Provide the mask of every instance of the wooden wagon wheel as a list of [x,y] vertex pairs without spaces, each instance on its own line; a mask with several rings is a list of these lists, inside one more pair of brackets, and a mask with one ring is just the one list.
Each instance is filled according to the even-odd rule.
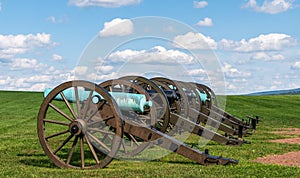
[[[170,108],[169,103],[165,94],[163,91],[157,84],[150,80],[144,77],[138,76],[125,76],[120,78],[120,79],[129,81],[138,85],[145,89],[149,94],[152,102],[155,107],[156,111],[157,119],[158,120],[155,125],[155,129],[160,131],[164,133],[167,130],[169,122],[170,116]],[[152,92],[154,93],[149,93]]]
[[177,82],[180,86],[181,87],[186,91],[184,92],[189,92],[189,94],[187,93],[185,94],[190,96],[187,96],[188,100],[188,102],[191,108],[196,109],[198,112],[201,108],[201,100],[200,96],[197,91],[197,86],[196,86],[192,83],[180,81],[177,81]]
[[207,101],[208,108],[211,108],[212,105],[217,106],[218,106],[217,98],[213,90],[207,86],[203,84],[195,83],[197,87],[200,91],[205,93],[206,94],[208,99],[207,99],[206,103]]
[[155,82],[157,82],[157,84],[162,83],[161,87],[162,87],[167,90],[173,90],[180,95],[177,101],[176,102],[176,110],[177,114],[179,114],[184,117],[188,117],[188,111],[189,105],[188,100],[184,92],[177,82],[166,78],[160,77],[156,77],[151,79],[152,80]]
[[[136,125],[142,127],[154,127],[157,122],[157,119],[155,109],[155,105],[150,108],[146,108],[144,112],[140,113],[133,110],[121,110],[124,122],[128,124],[125,125]],[[124,133],[124,137],[121,143],[120,149],[117,155],[118,158],[125,158],[134,156],[138,154],[147,148],[150,144],[150,142],[144,142],[144,140],[136,136],[126,133]],[[104,82],[100,84],[103,88],[110,92],[121,92],[128,93],[141,94],[145,95],[147,102],[152,101],[150,96],[142,87],[138,85],[125,80],[117,79],[113,80],[109,80]]]
[[[53,163],[62,168],[72,168],[85,169],[102,168],[109,164],[118,151],[123,132],[123,127],[121,119],[121,114],[116,105],[115,101],[110,96],[105,89],[95,84],[84,81],[71,81],[62,84],[53,89],[46,97],[43,102],[39,111],[37,127],[39,140],[46,155],[50,158]],[[94,148],[95,144],[104,154],[98,154]],[[110,131],[114,126],[114,132]],[[105,137],[110,137],[110,139],[105,139]]]

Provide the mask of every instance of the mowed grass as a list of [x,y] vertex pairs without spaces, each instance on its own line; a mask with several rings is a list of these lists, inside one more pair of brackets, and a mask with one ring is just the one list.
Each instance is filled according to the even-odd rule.
[[[260,115],[263,121],[259,123],[257,131],[245,139],[253,143],[249,145],[235,146],[224,146],[211,142],[199,149],[209,149],[212,155],[221,155],[239,160],[239,164],[235,165],[225,166],[216,165],[212,166],[203,166],[181,156],[173,153],[158,160],[144,162],[117,160],[113,160],[106,169],[86,170],[61,169],[53,164],[50,160],[44,153],[39,143],[36,129],[37,121],[37,116],[43,97],[41,93],[21,92],[10,92],[0,91],[0,141],[0,177],[299,177],[300,173],[300,167],[292,167],[264,164],[253,162],[256,158],[268,155],[281,154],[292,151],[300,151],[300,145],[273,143],[267,141],[271,139],[277,139],[290,137],[294,136],[273,135],[271,132],[279,128],[300,128],[300,96],[296,95],[292,96],[227,96],[227,102],[226,111],[240,118],[244,118],[248,115]],[[188,142],[198,143],[199,139],[197,136],[191,136],[188,140]]]

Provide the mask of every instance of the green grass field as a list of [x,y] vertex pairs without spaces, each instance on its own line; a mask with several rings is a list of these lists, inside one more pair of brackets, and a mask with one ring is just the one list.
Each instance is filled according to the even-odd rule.
[[[292,151],[300,151],[300,144],[296,145],[275,143],[267,142],[271,139],[279,139],[293,136],[276,135],[269,133],[277,128],[300,128],[300,95],[288,96],[228,96],[226,111],[241,118],[246,116],[255,114],[261,116],[263,121],[259,124],[258,130],[251,136],[245,138],[253,144],[232,147],[219,145],[215,143],[211,142],[203,149],[208,148],[212,155],[220,155],[240,160],[238,165],[222,166],[202,166],[174,153],[158,160],[146,162],[141,162],[114,160],[105,169],[87,170],[83,170],[61,169],[51,163],[49,158],[45,155],[39,143],[36,129],[37,117],[40,105],[43,99],[41,93],[19,92],[8,92],[0,91],[0,156],[1,160],[0,165],[0,177],[300,177],[300,167],[292,167],[262,164],[253,162],[256,158],[272,154],[280,154]],[[193,136],[189,138],[189,142],[198,142],[197,137]]]

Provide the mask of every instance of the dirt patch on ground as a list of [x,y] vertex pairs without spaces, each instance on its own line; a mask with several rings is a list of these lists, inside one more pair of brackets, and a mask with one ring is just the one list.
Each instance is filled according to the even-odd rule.
[[296,151],[298,152],[292,152],[286,153],[282,155],[270,155],[265,157],[261,157],[253,161],[268,164],[274,164],[288,166],[295,166],[300,167],[300,151]]
[[[274,164],[288,166],[295,166],[300,167],[300,151],[295,151],[297,152],[290,152],[280,155],[271,155],[264,157],[257,158],[254,162],[258,162],[268,164]],[[274,134],[285,135],[291,136],[292,135],[296,136],[300,135],[300,128],[285,128],[281,129],[275,129],[279,131],[270,132]],[[270,140],[270,142],[281,143],[296,144],[300,144],[300,137],[296,138],[291,138],[274,140]]]
[[270,132],[274,134],[285,135],[300,135],[300,128],[284,128],[282,129],[278,129],[278,131]]
[[270,140],[270,142],[281,143],[296,144],[300,144],[300,138],[288,138],[286,139],[282,139],[274,140]]

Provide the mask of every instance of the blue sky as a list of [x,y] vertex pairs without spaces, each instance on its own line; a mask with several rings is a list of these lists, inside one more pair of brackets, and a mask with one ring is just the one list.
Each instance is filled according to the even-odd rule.
[[[65,81],[80,78],[99,82],[125,74],[159,74],[177,79],[187,75],[190,79],[216,87],[224,85],[226,94],[240,94],[259,91],[296,88],[300,86],[300,17],[300,0],[236,0],[218,1],[208,0],[204,1],[182,0],[74,0],[48,1],[28,0],[24,1],[10,0],[0,0],[0,90],[40,91],[47,87],[53,87]],[[148,35],[149,31],[161,28],[166,29],[149,33],[160,38],[148,38],[134,39],[139,35]],[[212,70],[206,63],[215,65]],[[170,63],[177,64],[171,70]],[[202,56],[205,60],[195,60]],[[214,77],[217,72],[220,76]],[[202,41],[206,41],[204,47]]]

